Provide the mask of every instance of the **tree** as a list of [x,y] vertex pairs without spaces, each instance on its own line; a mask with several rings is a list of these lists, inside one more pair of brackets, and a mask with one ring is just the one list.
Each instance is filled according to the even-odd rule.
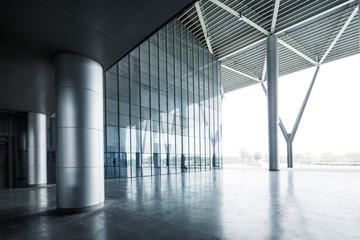
[[241,162],[246,163],[244,162],[249,162],[253,160],[252,155],[249,154],[247,149],[245,148],[241,148],[240,153]]
[[260,152],[256,152],[253,154],[253,158],[257,161],[257,164],[260,159],[261,161],[262,156]]
[[350,153],[346,153],[345,156],[349,161],[360,162],[360,152],[348,152]]
[[339,157],[335,154],[331,152],[326,152],[328,153],[322,153],[320,156],[321,161],[328,162],[333,162],[337,160],[338,158]]

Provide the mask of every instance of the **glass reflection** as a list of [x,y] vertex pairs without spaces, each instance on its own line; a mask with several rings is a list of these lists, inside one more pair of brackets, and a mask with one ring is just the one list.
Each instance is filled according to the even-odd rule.
[[169,174],[194,171],[199,171],[222,168],[221,123],[221,101],[220,64],[214,56],[177,20],[173,20],[143,43],[122,59],[105,74],[105,135],[106,143],[104,157],[105,174],[106,178],[122,178]]

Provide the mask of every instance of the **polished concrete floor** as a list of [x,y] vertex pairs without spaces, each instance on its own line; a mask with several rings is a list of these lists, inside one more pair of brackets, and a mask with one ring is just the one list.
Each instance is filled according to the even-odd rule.
[[241,169],[225,169],[215,171],[191,173],[166,176],[115,180],[106,181],[106,198],[105,207],[96,211],[72,215],[61,215],[56,212],[56,186],[51,186],[27,189],[0,190],[0,239],[287,239],[360,239],[360,171],[286,170],[275,172],[269,172],[265,170]]

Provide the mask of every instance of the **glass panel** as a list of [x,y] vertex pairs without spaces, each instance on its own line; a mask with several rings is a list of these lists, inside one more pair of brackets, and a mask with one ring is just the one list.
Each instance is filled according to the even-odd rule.
[[165,154],[161,154],[161,174],[168,174],[168,170],[169,162],[167,160],[167,156],[169,155]]
[[125,57],[119,61],[118,66],[119,75],[127,78],[129,77],[129,60],[127,55],[126,57]]
[[130,82],[131,90],[131,104],[134,105],[140,105],[140,92],[139,87],[140,89],[139,83],[132,81]]
[[106,121],[107,125],[108,125],[118,126],[119,122],[118,124],[118,115],[119,114],[115,113],[106,112]]
[[129,105],[128,103],[120,102],[119,101],[120,107],[120,113],[122,114],[129,115]]
[[160,175],[161,173],[161,163],[160,154],[158,153],[153,153],[152,157],[152,161],[153,171],[152,170],[153,175]]
[[176,154],[176,171],[177,173],[181,173],[182,171],[181,160],[182,162],[181,154]]
[[120,133],[119,138],[120,136],[120,152],[131,152],[130,145],[130,139],[131,141],[130,132],[130,128],[119,128]]
[[142,172],[143,176],[151,176],[152,172],[151,173],[152,168],[151,170],[152,164],[152,159],[151,154],[142,154]]
[[159,99],[158,90],[153,88],[151,88],[151,108],[157,110],[159,110]]
[[118,113],[118,101],[112,99],[106,98],[106,110],[107,112]]
[[167,137],[167,133],[162,133],[160,134],[161,140],[160,145],[161,145],[160,149],[161,153],[167,153],[168,151]]
[[107,127],[107,152],[118,152],[119,150],[119,146],[118,131],[118,127],[108,126]]
[[131,130],[131,152],[134,153],[140,153],[140,130],[133,128]]
[[168,154],[169,160],[169,174],[177,173],[176,172],[176,155],[174,154]]
[[106,72],[106,97],[109,98],[117,100],[118,99],[117,82],[117,75],[113,74],[109,72]]
[[129,103],[129,80],[128,78],[120,77],[119,78],[119,101]]
[[131,156],[131,163],[132,173],[132,177],[141,177],[142,175],[142,169],[141,154],[139,153],[132,153]]
[[128,168],[127,153],[125,152],[121,152],[119,155],[120,174],[120,178],[126,178],[131,176],[128,176]]
[[120,170],[119,165],[120,167],[119,160],[119,154],[117,153],[108,153],[107,156],[107,175],[108,179],[120,178]]
[[[142,141],[142,152],[145,153],[151,153],[151,141],[150,143],[151,135],[150,137],[151,132],[149,131],[142,130],[142,137],[141,135]],[[149,120],[148,122],[150,122]]]
[[149,108],[150,106],[149,101],[150,103],[150,91],[149,93],[150,89],[149,86],[142,84],[141,85],[141,106]]

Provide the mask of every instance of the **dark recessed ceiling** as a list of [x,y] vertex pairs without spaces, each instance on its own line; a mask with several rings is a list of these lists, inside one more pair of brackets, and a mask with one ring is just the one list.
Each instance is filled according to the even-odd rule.
[[53,58],[57,53],[68,52],[84,55],[97,61],[106,69],[145,39],[149,35],[168,21],[176,16],[178,12],[187,7],[195,1],[191,0],[176,1],[160,0],[38,0],[8,0],[1,3],[0,12],[0,109],[21,112],[27,112],[32,111],[45,113],[49,115],[55,111],[54,82],[54,75]]

